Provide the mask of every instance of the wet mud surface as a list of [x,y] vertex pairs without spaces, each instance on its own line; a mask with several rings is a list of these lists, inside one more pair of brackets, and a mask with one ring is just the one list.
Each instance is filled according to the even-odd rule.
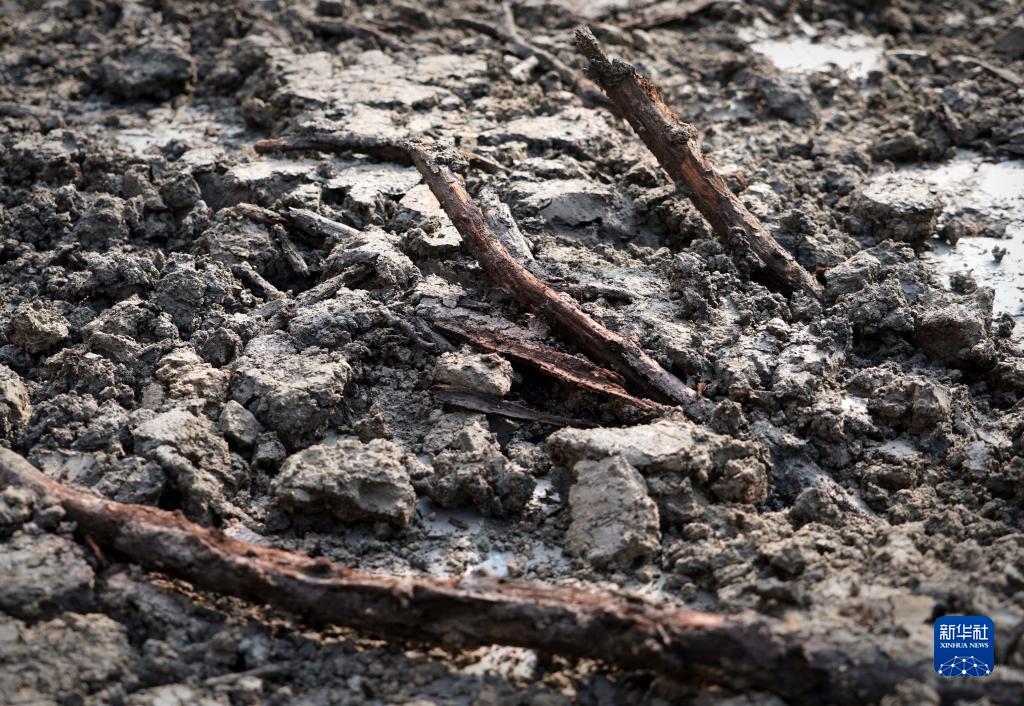
[[[747,207],[825,287],[824,301],[770,291],[720,242],[620,117],[584,103],[557,74],[453,19],[495,20],[489,3],[74,2],[0,4],[0,436],[51,477],[124,501],[171,509],[246,541],[308,553],[365,570],[456,577],[472,572],[637,592],[662,602],[723,613],[757,612],[838,644],[867,644],[921,666],[884,704],[940,703],[931,661],[932,621],[945,613],[990,615],[995,623],[999,680],[1024,683],[1024,358],[1019,350],[1024,300],[1024,32],[1015,2],[708,2],[686,20],[631,28],[640,13],[625,2],[520,2],[514,17],[527,40],[579,69],[571,30],[588,21],[609,52],[633,63],[662,89],[669,104],[702,132],[708,153]],[[0,693],[9,704],[293,704],[390,703],[783,704],[778,695],[631,672],[498,646],[464,653],[380,642],[349,630],[311,631],[284,614],[204,592],[98,553],[52,508],[37,508],[19,488],[0,490]],[[438,332],[432,320],[510,333],[579,353],[487,280],[414,168],[354,154],[256,154],[251,145],[311,125],[366,137],[450,140],[471,156],[467,184],[504,202],[522,232],[521,256],[608,328],[630,337],[709,402],[706,420],[640,417],[625,403],[566,385]],[[438,384],[517,401],[536,410],[601,426],[575,429],[451,407],[431,391]],[[329,234],[270,226],[247,206],[306,209],[348,226]]]

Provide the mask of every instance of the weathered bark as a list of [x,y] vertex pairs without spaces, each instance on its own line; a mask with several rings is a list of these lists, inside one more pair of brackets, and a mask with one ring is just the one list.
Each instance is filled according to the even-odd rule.
[[264,154],[282,152],[312,150],[331,152],[350,152],[364,154],[400,164],[409,164],[411,159],[405,142],[354,133],[339,132],[315,126],[302,126],[294,134],[256,142],[253,146],[257,153]]
[[266,301],[276,300],[281,298],[285,295],[264,278],[247,262],[242,262],[231,267],[232,272],[236,276],[252,291]]
[[716,233],[725,243],[754,260],[760,275],[770,286],[787,291],[801,290],[816,298],[821,298],[821,286],[770,234],[730,190],[723,178],[702,153],[699,136],[695,128],[681,120],[664,101],[659,91],[630,65],[618,60],[610,61],[589,28],[581,27],[576,30],[577,47],[590,63],[591,73],[664,168],[708,221]]
[[[308,624],[348,626],[384,638],[425,642],[458,649],[495,644],[519,646],[571,657],[596,659],[624,668],[654,670],[680,680],[707,679],[739,688],[758,688],[777,692],[802,703],[865,703],[875,701],[904,679],[921,675],[919,669],[855,646],[839,651],[794,632],[784,624],[754,617],[731,617],[659,607],[643,599],[617,594],[476,576],[452,579],[371,574],[341,567],[324,560],[246,543],[189,522],[182,515],[147,506],[119,503],[55,482],[14,452],[0,448],[0,484],[30,489],[41,502],[58,502],[79,531],[111,556],[111,550],[144,568],[186,580],[198,588],[255,601],[295,615]],[[864,652],[873,660],[868,664],[858,663],[853,652]]]
[[294,207],[285,208],[283,214],[248,203],[239,203],[234,208],[239,214],[251,220],[269,226],[290,226],[312,240],[319,242],[330,239],[341,240],[349,239],[360,234],[358,229],[325,217],[311,210]]
[[525,405],[495,395],[459,389],[445,385],[436,385],[430,389],[433,395],[445,404],[486,414],[492,414],[509,418],[542,423],[560,427],[574,427],[587,428],[595,426],[595,423],[548,413],[533,409]]
[[411,144],[409,150],[415,165],[449,217],[461,234],[468,250],[491,280],[508,291],[526,308],[547,318],[557,334],[578,344],[587,354],[611,367],[639,390],[660,401],[688,405],[698,400],[695,392],[662,367],[635,343],[604,327],[591,317],[568,295],[557,292],[529,271],[503,244],[494,232],[488,219],[469,195],[458,177],[432,154],[419,145]]
[[486,351],[501,354],[516,362],[529,366],[550,377],[570,385],[584,388],[626,403],[644,412],[657,412],[665,409],[662,405],[630,394],[623,386],[624,379],[618,374],[595,365],[586,359],[559,351],[551,347],[501,334],[469,329],[453,322],[436,320],[431,323],[441,332]]
[[307,277],[311,274],[309,267],[305,260],[293,242],[292,242],[283,226],[275,224],[271,226],[271,231],[277,240],[281,249],[285,259],[294,272],[301,277]]
[[310,237],[325,240],[348,240],[361,234],[358,229],[330,219],[307,209],[291,207],[285,209],[285,215],[290,225]]

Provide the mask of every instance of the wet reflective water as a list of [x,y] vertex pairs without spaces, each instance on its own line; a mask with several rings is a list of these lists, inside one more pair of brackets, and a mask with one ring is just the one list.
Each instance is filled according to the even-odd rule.
[[[1008,313],[1018,321],[1015,338],[1024,338],[1024,159],[990,163],[976,153],[961,150],[953,160],[942,165],[904,169],[900,172],[921,179],[932,185],[944,205],[943,219],[963,215],[976,221],[1006,224],[1005,238],[973,237],[961,238],[954,247],[936,241],[934,252],[929,256],[945,276],[971,270],[980,285],[992,287],[995,293],[994,314]],[[1006,251],[998,261],[993,253],[996,248]]]
[[802,72],[826,70],[833,65],[846,72],[852,78],[864,77],[871,71],[881,67],[883,55],[883,46],[877,39],[861,34],[851,34],[819,40],[808,36],[795,36],[776,38],[765,38],[749,37],[751,48],[764,55],[782,71]]

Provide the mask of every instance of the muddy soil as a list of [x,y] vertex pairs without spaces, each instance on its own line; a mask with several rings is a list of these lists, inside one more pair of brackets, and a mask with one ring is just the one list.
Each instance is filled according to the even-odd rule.
[[[677,112],[701,129],[709,154],[745,203],[826,289],[824,302],[770,291],[717,238],[623,121],[602,107],[588,107],[554,71],[453,20],[462,15],[493,23],[492,4],[425,2],[4,2],[0,2],[0,425],[3,441],[53,477],[125,501],[175,509],[245,540],[304,552],[368,570],[456,577],[475,570],[534,580],[629,590],[664,602],[726,613],[757,611],[838,643],[858,641],[921,666],[884,704],[939,703],[931,659],[932,621],[945,613],[991,615],[997,630],[996,680],[1024,680],[1024,361],[1019,346],[1024,226],[1024,16],[1014,0],[708,1],[682,21],[631,27],[652,12],[625,1],[523,0],[513,14],[525,37],[579,69],[571,29],[588,21],[606,48],[653,78]],[[310,631],[285,614],[207,593],[96,552],[61,516],[10,487],[0,491],[0,701],[6,704],[665,704],[781,704],[779,697],[498,647],[461,653],[376,641],[349,631]],[[668,418],[638,420],[624,404],[564,385],[438,334],[431,320],[455,320],[577,351],[486,280],[414,168],[352,154],[257,155],[252,144],[311,124],[361,136],[448,139],[470,154],[470,190],[492,189],[522,229],[524,258],[610,328],[630,337],[710,402],[699,427]],[[603,425],[583,430],[447,407],[430,390],[439,383],[518,401],[543,412]],[[241,205],[306,208],[350,227],[329,238],[269,227]],[[313,287],[342,273],[345,284],[323,292]]]

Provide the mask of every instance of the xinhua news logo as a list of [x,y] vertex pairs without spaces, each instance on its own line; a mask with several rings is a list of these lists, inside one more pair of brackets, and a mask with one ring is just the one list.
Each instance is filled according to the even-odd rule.
[[990,618],[983,616],[947,616],[937,619],[934,625],[934,668],[941,677],[985,677],[993,672],[995,660],[994,637],[994,625]]

